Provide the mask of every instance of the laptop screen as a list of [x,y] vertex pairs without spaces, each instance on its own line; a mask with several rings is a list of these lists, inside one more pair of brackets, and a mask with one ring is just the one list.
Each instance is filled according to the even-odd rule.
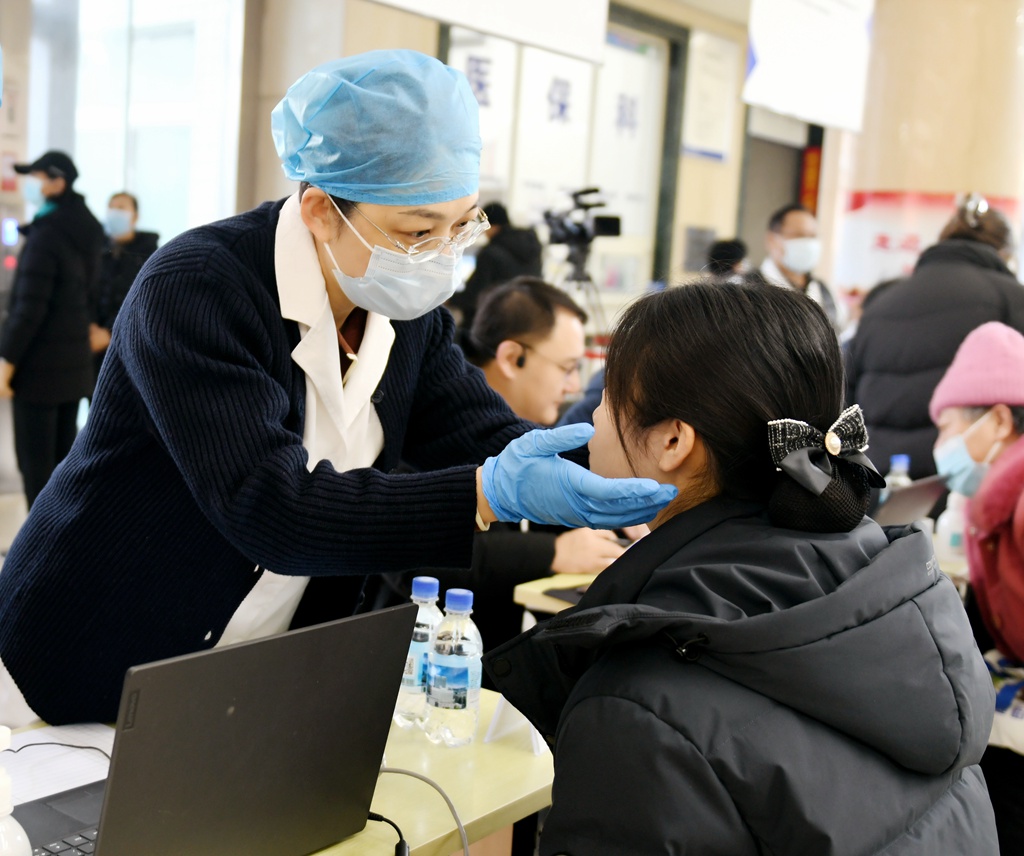
[[[15,812],[36,848],[64,839],[69,818],[87,831],[99,823],[98,856],[132,853],[167,856],[244,853],[254,856],[300,856],[323,848],[363,829],[373,794],[416,615],[416,605],[408,604],[290,632],[135,667],[126,675],[107,787],[91,786],[19,806]],[[102,801],[102,816],[89,819]]]

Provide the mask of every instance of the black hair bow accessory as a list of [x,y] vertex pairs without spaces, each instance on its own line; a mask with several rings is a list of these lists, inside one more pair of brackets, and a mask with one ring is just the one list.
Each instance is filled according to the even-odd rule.
[[805,422],[792,419],[771,420],[768,424],[771,455],[776,467],[815,495],[820,496],[829,485],[833,477],[832,458],[842,459],[864,468],[871,487],[884,487],[885,481],[864,453],[868,446],[868,437],[860,405],[852,405],[844,410],[825,433]]

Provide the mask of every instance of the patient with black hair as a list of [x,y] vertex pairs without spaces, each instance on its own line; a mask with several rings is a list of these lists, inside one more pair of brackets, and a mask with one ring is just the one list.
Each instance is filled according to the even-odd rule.
[[597,578],[579,604],[484,656],[486,665],[501,692],[537,726],[554,750],[553,802],[541,836],[540,854],[812,854],[820,856],[999,853],[992,809],[979,764],[991,728],[993,689],[954,585],[937,569],[928,532],[915,526],[884,528],[865,516],[870,490],[881,480],[864,453],[869,441],[858,406],[843,407],[843,371],[837,338],[822,307],[789,289],[703,281],[646,295],[626,308],[608,348],[605,392],[589,446],[591,470],[605,476],[645,476],[678,487],[678,497],[651,522],[651,531]]

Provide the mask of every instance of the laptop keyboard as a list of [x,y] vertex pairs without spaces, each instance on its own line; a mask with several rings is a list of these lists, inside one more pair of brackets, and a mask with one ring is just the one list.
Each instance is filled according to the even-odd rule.
[[61,854],[61,856],[79,856],[79,854],[93,854],[95,847],[95,841],[97,837],[97,829],[92,827],[43,846],[33,848],[33,856],[50,856],[50,854]]

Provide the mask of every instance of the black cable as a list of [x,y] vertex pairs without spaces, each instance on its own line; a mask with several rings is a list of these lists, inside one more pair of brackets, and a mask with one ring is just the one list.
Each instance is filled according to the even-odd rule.
[[420,773],[406,769],[382,766],[379,773],[388,773],[406,775],[420,780],[428,784],[440,794],[446,803],[457,826],[463,850],[463,856],[469,856],[469,845],[466,830],[451,799],[440,785],[432,779]]
[[78,745],[47,741],[41,741],[26,744],[16,749],[9,748],[1,751],[16,754],[25,749],[37,746],[58,746],[68,748],[91,750],[99,752],[105,756],[109,761],[111,757],[106,751],[96,746]]
[[368,819],[374,821],[386,823],[393,827],[398,836],[399,840],[395,847],[395,856],[409,856],[410,852],[409,846],[396,823],[384,816],[374,812],[368,812]]

